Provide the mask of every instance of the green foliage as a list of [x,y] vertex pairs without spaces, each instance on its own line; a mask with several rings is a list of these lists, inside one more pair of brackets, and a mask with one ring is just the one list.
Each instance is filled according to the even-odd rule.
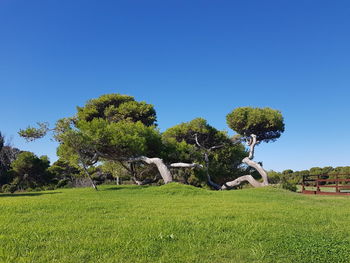
[[282,182],[281,184],[282,188],[287,190],[295,192],[297,191],[297,187],[295,183],[289,181],[285,178],[282,178]]
[[0,186],[6,184],[10,183],[11,177],[10,172],[11,164],[17,157],[17,156],[20,152],[20,150],[16,148],[12,147],[5,142],[5,137],[0,133]]
[[16,160],[12,164],[12,170],[14,179],[12,183],[23,189],[30,187],[42,186],[43,185],[48,184],[51,179],[51,174],[47,170],[50,164],[47,156],[37,157],[34,153],[30,152],[23,152],[18,155]]
[[101,186],[99,193],[85,188],[69,189],[60,189],[56,191],[7,194],[0,194],[0,230],[0,262],[61,262],[109,262],[138,263],[161,262],[168,263],[195,262],[208,263],[257,262],[261,263],[274,262],[292,263],[301,262],[315,263],[322,262],[348,262],[350,252],[349,197],[314,196],[297,194],[287,191],[270,187],[237,191],[210,191],[185,185],[171,183],[160,187],[116,186]]
[[67,178],[65,178],[60,180],[57,182],[57,183],[55,188],[59,188],[66,187],[71,185],[71,181]]
[[274,110],[270,108],[259,108],[245,107],[241,107],[234,110],[226,116],[228,126],[242,136],[247,137],[254,133],[256,135],[258,141],[263,141],[267,142],[272,141],[280,137],[280,136],[284,131],[284,123],[282,115],[280,111]]
[[77,116],[78,120],[83,120],[89,122],[94,119],[99,118],[107,120],[110,122],[128,121],[132,122],[136,122],[141,121],[144,125],[149,126],[154,125],[156,121],[156,113],[153,107],[153,105],[147,104],[144,102],[139,102],[135,101],[133,97],[125,95],[117,94],[108,94],[100,96],[99,98],[89,100],[84,107],[78,107],[78,111]]
[[48,172],[52,175],[52,183],[56,183],[56,187],[61,187],[68,184],[74,181],[74,178],[79,177],[80,177],[80,172],[81,172],[77,167],[70,164],[69,162],[62,159],[59,159],[48,168]]
[[113,176],[113,178],[117,178],[118,177],[121,179],[129,179],[130,177],[129,173],[128,172],[121,164],[121,163],[113,161],[104,161],[100,167],[101,169],[104,173],[107,173]]
[[[209,169],[209,173],[214,181],[218,183],[223,183],[230,179],[232,180],[241,175],[242,171],[239,167],[243,158],[247,156],[244,147],[241,143],[236,143],[231,140],[225,132],[220,131],[209,125],[205,119],[201,118],[197,118],[189,122],[182,123],[168,129],[162,134],[163,142],[165,146],[164,159],[173,162],[180,160],[184,162],[196,162],[205,165],[205,161],[204,154],[207,153],[210,162]],[[207,180],[205,175],[201,174],[204,172],[197,169],[188,178],[188,183],[198,186],[203,184]],[[221,146],[214,150],[209,150],[210,148],[216,146]],[[198,146],[195,139],[196,135],[199,143],[202,147]]]
[[[280,184],[281,187],[292,191],[296,191],[298,185],[302,184],[303,176],[321,175],[321,179],[326,179],[332,176],[338,175],[338,178],[350,179],[350,166],[342,167],[337,167],[333,168],[333,167],[328,166],[323,168],[319,167],[313,167],[308,170],[297,171],[289,170],[291,169],[286,170],[281,173],[273,171],[268,171],[269,182],[272,184]],[[321,182],[320,185],[329,184],[325,182]]]
[[13,193],[17,190],[17,186],[14,184],[4,184],[2,187],[2,192],[6,193],[7,192]]
[[33,127],[30,126],[23,130],[21,129],[18,133],[20,136],[24,138],[28,141],[33,141],[33,140],[41,138],[45,136],[49,130],[48,125],[49,127],[48,123],[44,122],[45,123],[39,122],[36,124],[40,127],[37,128]]
[[152,105],[135,101],[133,97],[119,94],[107,94],[95,99],[88,101],[84,107],[78,107],[78,111],[76,116],[59,120],[56,124],[55,133],[55,137],[60,143],[57,153],[61,158],[78,167],[84,164],[90,166],[95,164],[98,159],[107,160],[125,160],[129,158],[144,155],[155,156],[161,154],[162,146],[160,134],[155,125],[156,118],[155,111]]
[[227,135],[223,132],[219,131],[213,127],[209,125],[205,119],[201,118],[196,118],[189,122],[185,122],[174,126],[166,130],[163,134],[163,138],[166,142],[168,140],[175,139],[178,143],[183,141],[191,145],[196,145],[195,136],[197,134],[198,140],[203,147],[209,148],[216,145],[220,145],[229,141]]
[[124,121],[114,122],[110,122],[106,120],[97,118],[90,121],[91,122],[84,121],[80,121],[78,125],[79,129],[88,140],[91,141],[97,151],[102,154],[105,159],[124,159],[141,155],[155,155],[160,153],[161,149],[161,139],[159,131],[153,126],[145,126],[141,121],[135,122]]

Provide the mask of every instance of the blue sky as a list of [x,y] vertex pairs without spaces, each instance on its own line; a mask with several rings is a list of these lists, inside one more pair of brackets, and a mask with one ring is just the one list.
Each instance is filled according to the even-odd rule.
[[138,1],[134,0],[116,1],[62,0],[38,1],[0,0],[0,130],[16,147],[48,155],[54,162],[56,144],[48,139],[28,144],[16,134],[18,130],[38,121],[47,121],[54,124],[57,119],[73,115],[77,106],[81,106],[89,99],[108,93],[119,93],[131,95],[154,105],[157,111],[159,128],[163,130],[179,123],[201,116],[216,128],[229,130],[224,116],[239,106],[270,107],[281,110],[285,118],[286,130],[280,139],[273,143],[259,145],[256,151],[256,159],[263,161],[265,169],[283,170],[288,168],[299,170],[319,166],[341,166],[350,165],[350,104],[350,1],[291,1],[180,1]]

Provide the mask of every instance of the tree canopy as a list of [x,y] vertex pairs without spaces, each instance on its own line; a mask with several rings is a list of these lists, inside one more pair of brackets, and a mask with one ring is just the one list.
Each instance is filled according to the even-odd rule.
[[134,97],[126,95],[116,94],[106,94],[94,99],[89,100],[83,107],[77,107],[77,120],[90,122],[94,119],[99,118],[107,120],[110,122],[118,122],[123,120],[125,121],[136,122],[140,121],[142,123],[147,126],[155,125],[156,121],[156,113],[154,109],[153,105],[142,102],[135,101]]
[[[226,132],[220,131],[208,124],[206,120],[202,118],[196,118],[196,119],[176,125],[166,130],[162,135],[163,141],[167,150],[165,158],[179,159],[203,164],[207,169],[212,179],[219,183],[225,182],[229,178],[235,178],[241,175],[242,171],[239,167],[243,158],[247,156],[244,146],[241,143],[233,142]],[[200,170],[196,173],[200,176]]]
[[49,182],[51,175],[46,171],[50,165],[49,160],[47,156],[41,156],[40,158],[31,152],[23,151],[25,152],[20,153],[16,159],[11,165],[12,167],[13,175],[15,178],[14,182],[18,185],[23,187],[24,184],[27,187],[35,187]]
[[[132,96],[117,94],[106,94],[94,99],[89,100],[83,107],[77,107],[76,115],[58,120],[54,129],[54,137],[60,144],[57,151],[59,157],[82,170],[90,178],[92,185],[96,188],[89,170],[101,162],[116,162],[129,172],[136,183],[143,184],[144,180],[140,181],[141,175],[156,178],[159,173],[166,184],[174,179],[170,168],[182,172],[177,168],[190,168],[190,174],[198,176],[196,180],[203,175],[203,169],[206,173],[207,182],[216,189],[224,189],[237,186],[242,182],[247,181],[256,187],[268,185],[267,175],[259,163],[252,161],[254,154],[254,146],[261,141],[272,141],[278,138],[284,130],[283,117],[279,111],[268,108],[258,108],[244,107],[233,110],[227,117],[227,124],[242,137],[248,138],[249,153],[239,141],[229,137],[226,132],[220,131],[208,124],[204,118],[198,118],[174,126],[162,133],[156,128],[156,112],[153,105],[137,101]],[[39,123],[39,128],[29,127],[25,130],[20,130],[20,135],[29,140],[44,136],[49,130],[47,123]],[[240,165],[243,161],[247,166],[257,170],[263,177],[262,183],[255,180],[254,176],[248,175],[241,176],[243,171],[248,171]],[[195,171],[191,168],[200,168],[202,171]],[[234,181],[228,182],[226,180],[236,178]],[[221,185],[213,183],[212,178]],[[111,167],[115,167],[114,163]]]
[[228,126],[239,134],[244,137],[248,137],[252,134],[256,135],[258,141],[264,141],[266,142],[273,141],[280,137],[283,132],[285,127],[283,117],[280,111],[269,108],[240,107],[235,109],[230,113],[226,117]]

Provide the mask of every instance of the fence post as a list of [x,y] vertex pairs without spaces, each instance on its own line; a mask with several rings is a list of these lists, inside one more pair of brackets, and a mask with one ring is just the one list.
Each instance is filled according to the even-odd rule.
[[339,186],[338,173],[336,176],[336,193],[339,193]]
[[321,175],[317,175],[316,184],[316,193],[320,192],[319,182],[320,176]]

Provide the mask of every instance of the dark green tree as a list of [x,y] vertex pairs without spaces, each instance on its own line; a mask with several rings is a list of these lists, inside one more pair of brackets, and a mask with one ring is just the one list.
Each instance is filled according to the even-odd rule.
[[[208,184],[216,189],[221,189],[220,185],[214,182],[222,183],[233,177],[237,177],[240,173],[239,165],[240,165],[242,158],[246,156],[246,153],[243,146],[240,142],[235,142],[224,132],[220,131],[209,125],[205,119],[201,118],[197,118],[189,122],[179,124],[166,130],[162,135],[164,143],[168,149],[166,158],[180,159],[190,162],[201,163],[205,168],[205,172]],[[202,174],[199,170],[196,174],[200,175]]]
[[11,184],[15,184],[19,190],[20,189],[33,188],[45,185],[49,183],[51,179],[51,174],[46,170],[49,168],[50,164],[48,157],[46,156],[37,157],[34,153],[25,151],[20,153],[14,162],[11,164],[12,168],[12,173],[14,178]]
[[242,107],[234,110],[227,115],[227,123],[230,128],[237,132],[241,139],[245,139],[249,148],[249,153],[248,157],[244,158],[242,162],[258,171],[262,178],[262,182],[257,181],[252,175],[245,175],[238,178],[233,181],[228,182],[223,185],[222,189],[233,187],[239,185],[243,182],[248,181],[253,187],[268,186],[268,177],[266,172],[262,167],[260,163],[253,161],[254,155],[254,150],[256,145],[263,141],[266,142],[274,141],[281,136],[284,131],[284,121],[280,111],[269,108],[262,108]]
[[6,142],[5,137],[0,133],[0,186],[6,184],[8,184],[11,179],[11,177],[9,173],[10,167],[11,169],[11,164],[16,158],[20,152],[20,150],[9,145],[11,144],[7,143]]
[[52,175],[53,179],[53,181],[56,185],[56,187],[62,187],[67,185],[68,184],[72,184],[74,180],[78,177],[80,177],[80,170],[76,167],[72,165],[67,161],[60,158],[55,162],[48,168],[48,172]]

